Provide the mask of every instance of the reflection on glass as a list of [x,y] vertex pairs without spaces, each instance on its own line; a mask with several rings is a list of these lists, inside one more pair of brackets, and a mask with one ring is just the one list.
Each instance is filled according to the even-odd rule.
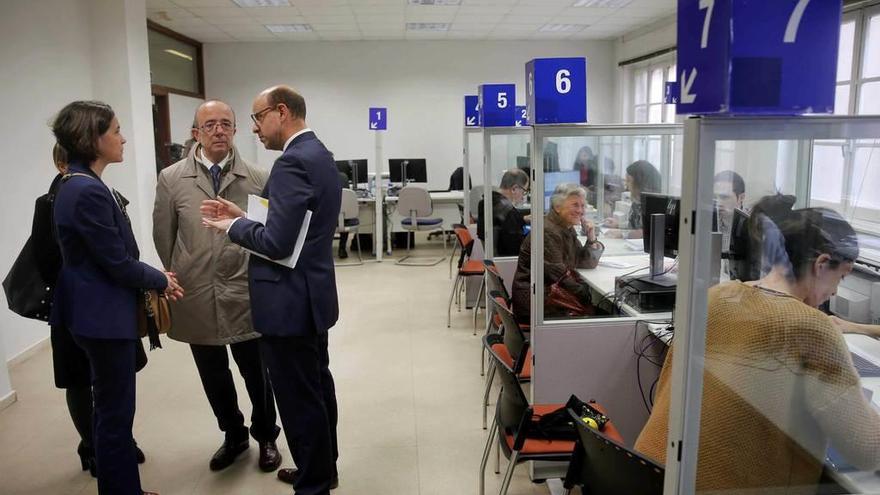
[[841,24],[840,39],[836,81],[847,81],[851,79],[852,63],[854,48],[855,24],[854,20]]
[[849,112],[850,84],[836,85],[834,107],[834,115],[847,115]]
[[[501,257],[517,256],[530,219],[530,206],[528,202],[528,194],[530,190],[531,150],[530,133],[521,130],[489,135],[490,153],[487,157],[489,181],[492,188],[490,212],[486,212],[484,201],[476,202],[478,239],[483,243],[486,255],[494,258]],[[553,161],[553,150],[548,148],[545,152],[545,161]],[[492,238],[491,246],[487,246],[488,238],[485,233],[491,228]]]
[[867,78],[880,76],[880,13],[871,17],[868,22],[865,37],[866,37],[863,61],[862,77]]
[[[859,114],[864,115],[880,115],[880,81],[862,83],[859,100]],[[878,38],[880,38],[880,33],[878,33]]]
[[648,75],[646,71],[637,73],[634,79],[634,104],[638,105],[647,103],[647,93]]
[[664,90],[663,77],[663,69],[658,68],[651,71],[650,103],[658,103],[662,102]]
[[873,210],[874,222],[878,220],[880,209],[880,175],[880,142],[861,141],[857,146],[855,153],[852,195],[855,208],[862,208]]
[[151,83],[155,85],[163,86],[192,93],[199,93],[198,62],[198,54],[195,47],[177,40],[166,35],[149,29],[148,36]]
[[816,143],[813,148],[814,174],[822,180],[811,180],[811,200],[840,205],[843,196],[844,176],[844,151],[842,143],[833,142]]

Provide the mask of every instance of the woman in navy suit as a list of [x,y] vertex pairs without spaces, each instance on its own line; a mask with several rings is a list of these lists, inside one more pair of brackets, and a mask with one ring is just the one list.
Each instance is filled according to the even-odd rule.
[[139,251],[128,218],[115,196],[100,178],[108,164],[122,162],[125,139],[112,109],[102,102],[76,101],[62,108],[53,124],[53,132],[59,145],[67,152],[69,160],[68,172],[55,199],[54,218],[63,259],[62,269],[58,278],[50,324],[68,327],[78,347],[84,350],[89,359],[94,399],[94,437],[99,493],[103,495],[142,495],[132,432],[135,409],[135,368],[138,297],[141,289],[160,289],[173,299],[184,295],[173,274],[161,271],[139,261]]

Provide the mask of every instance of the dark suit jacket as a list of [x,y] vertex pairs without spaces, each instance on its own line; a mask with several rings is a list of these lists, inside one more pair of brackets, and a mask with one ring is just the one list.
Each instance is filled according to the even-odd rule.
[[274,164],[262,195],[270,201],[266,226],[246,219],[237,219],[229,230],[229,237],[235,243],[273,259],[282,259],[291,255],[306,211],[312,210],[311,222],[300,258],[294,270],[252,255],[249,262],[249,284],[251,299],[251,309],[255,330],[262,334],[276,336],[306,336],[324,332],[334,325],[338,318],[338,304],[332,250],[332,242],[340,211],[341,195],[339,176],[332,155],[313,132],[307,132],[295,138]]
[[138,260],[139,252],[130,224],[108,188],[84,163],[70,163],[69,172],[86,174],[91,177],[73,176],[61,185],[55,200],[54,217],[63,263],[57,284],[50,324],[66,326],[73,334],[92,338],[115,339],[137,339],[137,307],[138,289],[164,289],[168,281],[162,272]]
[[[522,214],[511,201],[497,191],[492,191],[493,205],[493,240],[494,248],[493,252],[495,256],[518,256],[522,242],[525,236],[524,232],[525,220]],[[477,233],[480,240],[485,243],[484,201],[480,200],[478,207]]]

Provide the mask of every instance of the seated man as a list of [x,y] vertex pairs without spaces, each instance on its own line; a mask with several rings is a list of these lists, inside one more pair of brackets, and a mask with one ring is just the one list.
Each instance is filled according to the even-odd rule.
[[[517,204],[522,204],[529,189],[529,177],[522,169],[512,169],[505,172],[502,177],[499,189],[492,192],[493,222],[493,243],[495,256],[517,256],[524,236],[524,226],[529,223],[529,218],[516,209]],[[485,232],[484,203],[481,199],[478,206],[477,233],[479,239],[485,244]]]

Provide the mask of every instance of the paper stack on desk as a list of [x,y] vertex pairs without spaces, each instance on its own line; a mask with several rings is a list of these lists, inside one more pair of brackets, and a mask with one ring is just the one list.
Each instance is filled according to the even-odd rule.
[[[295,267],[303,247],[309,227],[312,214],[312,210],[306,210],[302,224],[297,237],[293,253],[289,257],[277,260],[272,259],[260,253],[244,248],[248,252],[273,262],[292,269]],[[269,200],[256,195],[250,194],[248,196],[247,219],[257,222],[263,225],[266,225],[269,207]]]
[[599,262],[599,266],[617,269],[623,269],[632,268],[637,266],[620,259],[610,258],[600,258]]

